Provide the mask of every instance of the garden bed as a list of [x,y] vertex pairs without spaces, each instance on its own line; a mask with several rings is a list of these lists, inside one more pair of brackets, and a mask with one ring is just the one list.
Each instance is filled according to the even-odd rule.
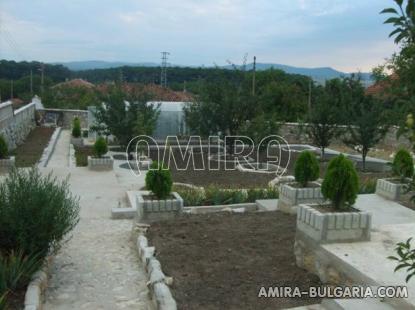
[[85,146],[81,147],[77,146],[74,146],[75,151],[76,165],[79,167],[84,167],[88,166],[88,156],[93,156],[94,152],[93,151],[93,147],[89,146]]
[[56,128],[35,127],[29,134],[23,144],[19,145],[12,153],[15,157],[15,163],[17,167],[30,167],[36,164],[40,159],[42,155],[44,150],[47,146],[53,133]]
[[293,250],[295,237],[296,217],[278,212],[263,213],[194,215],[152,224],[148,234],[150,242],[158,251],[157,257],[160,261],[166,274],[173,277],[172,293],[180,309],[281,309],[318,303],[319,299],[299,298],[258,298],[260,287],[291,286],[299,286],[303,291],[312,286],[317,286],[321,284],[317,277],[297,267]]

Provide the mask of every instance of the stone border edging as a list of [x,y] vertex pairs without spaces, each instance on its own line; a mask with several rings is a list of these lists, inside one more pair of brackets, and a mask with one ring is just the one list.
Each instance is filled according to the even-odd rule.
[[234,204],[222,205],[202,206],[184,207],[183,209],[184,213],[193,214],[202,214],[220,212],[232,212],[236,213],[249,212],[255,212],[259,210],[257,203],[256,202],[254,203],[246,203]]
[[47,146],[44,150],[42,154],[41,158],[38,164],[39,167],[46,167],[49,162],[52,155],[54,151],[62,129],[61,127],[56,127],[56,128],[50,139],[50,140]]
[[150,293],[153,309],[160,310],[177,310],[177,304],[171,293],[169,286],[173,281],[171,277],[167,277],[162,271],[160,263],[154,255],[155,251],[155,247],[149,246],[148,240],[145,234],[150,225],[146,224],[136,224],[136,228],[139,230],[139,234],[137,238],[137,248],[139,257],[145,268],[148,280],[147,285]]
[[42,265],[41,269],[34,273],[29,284],[28,284],[25,295],[24,304],[24,310],[38,310],[42,309],[42,296],[47,286],[49,266],[51,262],[52,258],[48,256],[44,261],[43,265]]

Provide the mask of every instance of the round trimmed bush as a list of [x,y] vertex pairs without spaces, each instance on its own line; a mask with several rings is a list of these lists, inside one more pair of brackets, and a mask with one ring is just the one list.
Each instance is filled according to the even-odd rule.
[[315,181],[319,176],[319,163],[314,153],[307,151],[303,151],[299,156],[295,164],[295,169],[294,173],[296,181],[301,184],[302,187],[307,187],[308,182]]
[[173,184],[171,173],[169,169],[164,167],[163,164],[159,163],[155,161],[152,164],[150,169],[147,173],[145,178],[146,188],[152,192],[159,199],[166,199],[171,192]]
[[339,210],[347,210],[355,203],[359,189],[359,178],[353,163],[341,154],[330,161],[321,189],[324,197],[332,202],[334,209]]
[[1,134],[0,136],[0,159],[4,159],[8,157],[8,147],[6,142],[3,136]]
[[413,159],[409,152],[404,149],[402,149],[397,152],[395,156],[392,164],[392,168],[394,175],[399,176],[402,182],[407,178],[412,178],[412,177],[414,173],[414,166]]
[[73,121],[72,136],[75,138],[79,138],[81,135],[81,124],[79,118],[78,119],[77,117],[73,119]]
[[108,150],[108,149],[106,141],[103,137],[99,137],[96,141],[94,145],[94,152],[95,156],[99,157],[100,158],[109,151]]

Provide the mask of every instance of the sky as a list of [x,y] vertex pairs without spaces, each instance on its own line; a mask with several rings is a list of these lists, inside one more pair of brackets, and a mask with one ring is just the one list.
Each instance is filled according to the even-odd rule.
[[247,53],[249,63],[255,55],[259,63],[274,63],[305,67],[331,67],[345,72],[368,71],[380,64],[398,48],[389,37],[391,27],[383,24],[385,17],[378,14],[383,8],[393,6],[393,0],[180,0],[0,0],[0,59],[33,60],[48,62],[58,62],[92,60],[159,63],[162,51],[170,52],[169,63],[183,65],[225,65],[228,61],[239,64]]

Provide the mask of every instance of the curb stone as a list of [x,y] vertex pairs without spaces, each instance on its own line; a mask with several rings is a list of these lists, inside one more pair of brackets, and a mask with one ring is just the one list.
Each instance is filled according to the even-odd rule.
[[142,261],[146,271],[148,280],[147,285],[149,289],[152,302],[152,308],[158,310],[177,310],[177,304],[171,293],[170,289],[168,285],[172,283],[172,278],[165,275],[162,270],[160,262],[154,257],[155,247],[148,246],[148,240],[144,234],[146,231],[139,231],[139,234],[137,238],[137,248],[140,260]]
[[51,261],[51,258],[46,258],[41,269],[34,273],[28,286],[25,295],[24,306],[24,310],[42,310],[42,295],[47,286],[48,278],[49,265]]

